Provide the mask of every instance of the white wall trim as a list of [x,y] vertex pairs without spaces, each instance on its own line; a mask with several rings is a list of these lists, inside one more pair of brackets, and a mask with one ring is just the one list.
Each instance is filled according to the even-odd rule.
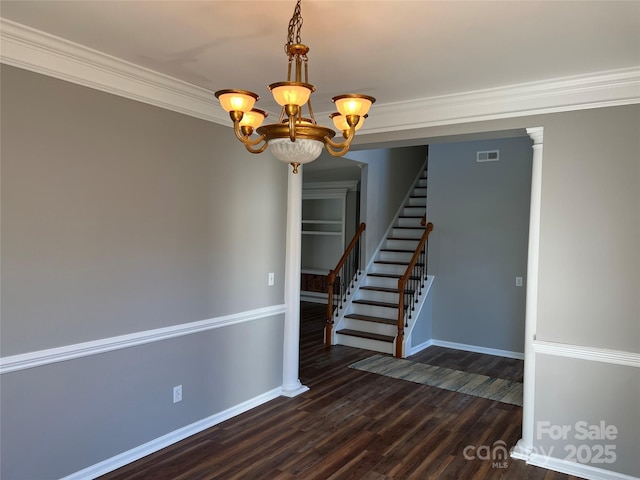
[[640,368],[640,353],[636,353],[617,350],[566,344],[554,342],[538,340],[534,340],[533,345],[535,353],[579,359],[600,362],[635,367]]
[[579,463],[563,459],[560,459],[535,453],[532,453],[529,457],[527,464],[528,464],[552,470],[574,476],[591,480],[637,480],[637,477],[632,476],[592,466],[593,465]]
[[0,358],[0,374],[8,373],[74,359],[141,345],[237,324],[283,314],[285,310],[284,305],[271,306],[214,318],[118,336],[31,352]]
[[219,105],[211,91],[145,68],[87,47],[5,19],[0,17],[0,62],[88,87],[184,114],[219,124],[232,125],[229,116]]
[[524,360],[524,353],[509,351],[478,346],[440,340],[432,339],[432,345],[442,347],[459,350],[471,352],[491,355],[521,360]]
[[404,130],[517,117],[640,103],[640,68],[633,67],[540,81],[413,100],[409,102],[383,104],[375,106],[375,115],[371,115],[361,132],[365,134]]
[[158,451],[164,448],[205,430],[276,398],[281,395],[281,387],[272,390],[213,415],[176,430],[153,440],[65,477],[61,480],[84,480],[96,478]]
[[338,181],[316,182],[311,182],[303,183],[303,192],[310,190],[317,190],[330,189],[352,191],[357,191],[359,181],[355,180],[351,181]]
[[[640,68],[634,67],[588,74],[425,98],[407,102],[377,104],[374,115],[369,118],[361,133],[366,134],[522,116],[629,104],[640,103]],[[215,123],[230,126],[231,120],[214,98],[213,92],[89,48],[0,17],[0,62],[195,117]],[[331,112],[319,112],[320,117]]]
[[432,339],[430,339],[418,345],[414,346],[409,346],[407,350],[407,357],[414,355],[434,345]]

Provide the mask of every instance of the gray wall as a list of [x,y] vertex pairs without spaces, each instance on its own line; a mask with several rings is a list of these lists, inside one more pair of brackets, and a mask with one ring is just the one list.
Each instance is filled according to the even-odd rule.
[[427,147],[423,146],[415,147],[353,151],[348,153],[349,158],[366,164],[362,169],[361,200],[361,222],[366,222],[365,241],[365,265],[371,260],[374,254],[418,174],[421,167],[426,161]]
[[[526,278],[532,155],[532,140],[528,137],[431,145],[429,152],[428,203],[428,219],[436,226],[429,241],[429,273],[436,277],[433,287],[433,339],[519,353],[524,353],[525,287],[515,287],[515,276]],[[500,161],[477,163],[476,151],[500,150]]]
[[[600,348],[614,351],[608,358],[628,352],[640,354],[640,187],[640,105],[631,105],[543,115],[359,136],[359,142],[380,148],[396,145],[435,143],[444,138],[451,142],[454,135],[463,140],[464,135],[544,126],[539,266],[537,339],[580,348]],[[610,362],[571,358],[580,365],[565,371],[571,382],[559,375],[551,375],[554,363],[560,369],[569,368],[562,357],[538,352],[536,362],[534,420],[571,424],[578,414],[587,421],[594,418],[616,423],[621,432],[616,463],[593,466],[640,477],[636,442],[628,441],[640,428],[637,387],[640,383],[640,368],[620,366]],[[565,459],[564,446],[553,454],[556,458]],[[609,395],[602,394],[605,389],[612,389]],[[544,446],[535,440],[533,446]]]
[[[2,356],[7,356],[196,321],[283,303],[284,246],[287,169],[273,158],[247,154],[228,128],[14,68],[2,66],[1,218],[2,222]],[[276,388],[282,384],[283,315],[278,316],[142,346],[2,375],[1,395],[2,479],[57,479]],[[172,405],[172,386],[183,384],[184,401]],[[267,272],[276,272],[276,287],[267,287]]]

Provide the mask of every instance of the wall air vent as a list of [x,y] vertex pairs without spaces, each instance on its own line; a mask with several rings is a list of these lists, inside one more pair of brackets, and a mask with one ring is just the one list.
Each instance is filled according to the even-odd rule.
[[477,154],[477,162],[488,162],[499,161],[499,150],[492,150],[490,151],[478,151]]

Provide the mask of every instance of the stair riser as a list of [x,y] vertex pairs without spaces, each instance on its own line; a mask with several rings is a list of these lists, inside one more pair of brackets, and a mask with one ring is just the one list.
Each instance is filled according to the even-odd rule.
[[367,276],[365,280],[365,284],[369,286],[383,287],[392,288],[398,288],[398,278],[389,278],[381,277]]
[[399,300],[399,296],[398,293],[384,292],[372,290],[364,290],[360,289],[358,293],[359,299],[373,301],[377,301],[397,304]]
[[408,201],[408,206],[426,206],[426,197],[410,197]]
[[385,249],[396,249],[416,251],[415,250],[419,242],[419,239],[413,240],[399,240],[387,239],[385,242]]
[[393,265],[388,264],[374,263],[371,268],[371,273],[379,273],[399,275],[404,275],[405,271],[406,271],[407,265],[397,265],[393,264]]
[[399,218],[397,224],[397,226],[402,227],[421,227],[421,223],[422,217],[418,217],[414,218]]
[[391,308],[376,306],[360,304],[353,303],[351,306],[351,312],[363,315],[385,318],[395,320],[398,316],[398,312],[397,308]]
[[379,334],[391,336],[395,337],[397,334],[397,325],[390,325],[374,322],[360,320],[348,319],[344,319],[344,328],[363,332]]
[[336,334],[336,344],[358,348],[390,354],[394,354],[394,350],[393,343],[384,342],[380,341],[367,339],[345,335]]
[[424,233],[424,229],[413,229],[393,228],[392,231],[391,236],[405,238],[411,238],[420,239]]
[[413,252],[380,252],[379,257],[379,261],[390,261],[408,264],[413,256]]
[[413,196],[422,196],[426,197],[427,195],[427,190],[426,185],[424,186],[419,186],[415,187],[412,193]]
[[427,179],[426,177],[418,180],[417,187],[422,187],[426,188],[427,186]]
[[425,215],[426,211],[426,207],[424,206],[405,206],[403,209],[403,215],[406,216],[417,216],[422,217]]

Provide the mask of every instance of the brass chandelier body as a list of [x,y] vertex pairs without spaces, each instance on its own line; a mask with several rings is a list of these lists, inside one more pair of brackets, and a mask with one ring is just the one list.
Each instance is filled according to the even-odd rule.
[[[375,98],[360,94],[349,94],[341,95],[331,98],[339,111],[330,115],[336,128],[341,131],[345,140],[341,143],[332,140],[336,133],[331,129],[317,124],[311,104],[310,96],[316,89],[308,80],[308,57],[309,47],[302,43],[300,33],[303,21],[301,14],[301,0],[298,0],[292,17],[289,23],[288,36],[285,51],[288,57],[287,81],[274,83],[268,87],[277,103],[282,106],[280,117],[277,123],[260,126],[267,115],[265,111],[253,107],[259,96],[246,90],[228,89],[217,91],[215,95],[233,120],[235,134],[250,153],[262,153],[269,145],[273,154],[280,160],[293,165],[293,172],[297,174],[299,165],[315,160],[320,154],[323,147],[333,156],[343,156],[349,149],[356,132],[362,125],[369,109]],[[308,117],[304,116],[303,109],[306,105]],[[254,131],[259,135],[254,138]]]

